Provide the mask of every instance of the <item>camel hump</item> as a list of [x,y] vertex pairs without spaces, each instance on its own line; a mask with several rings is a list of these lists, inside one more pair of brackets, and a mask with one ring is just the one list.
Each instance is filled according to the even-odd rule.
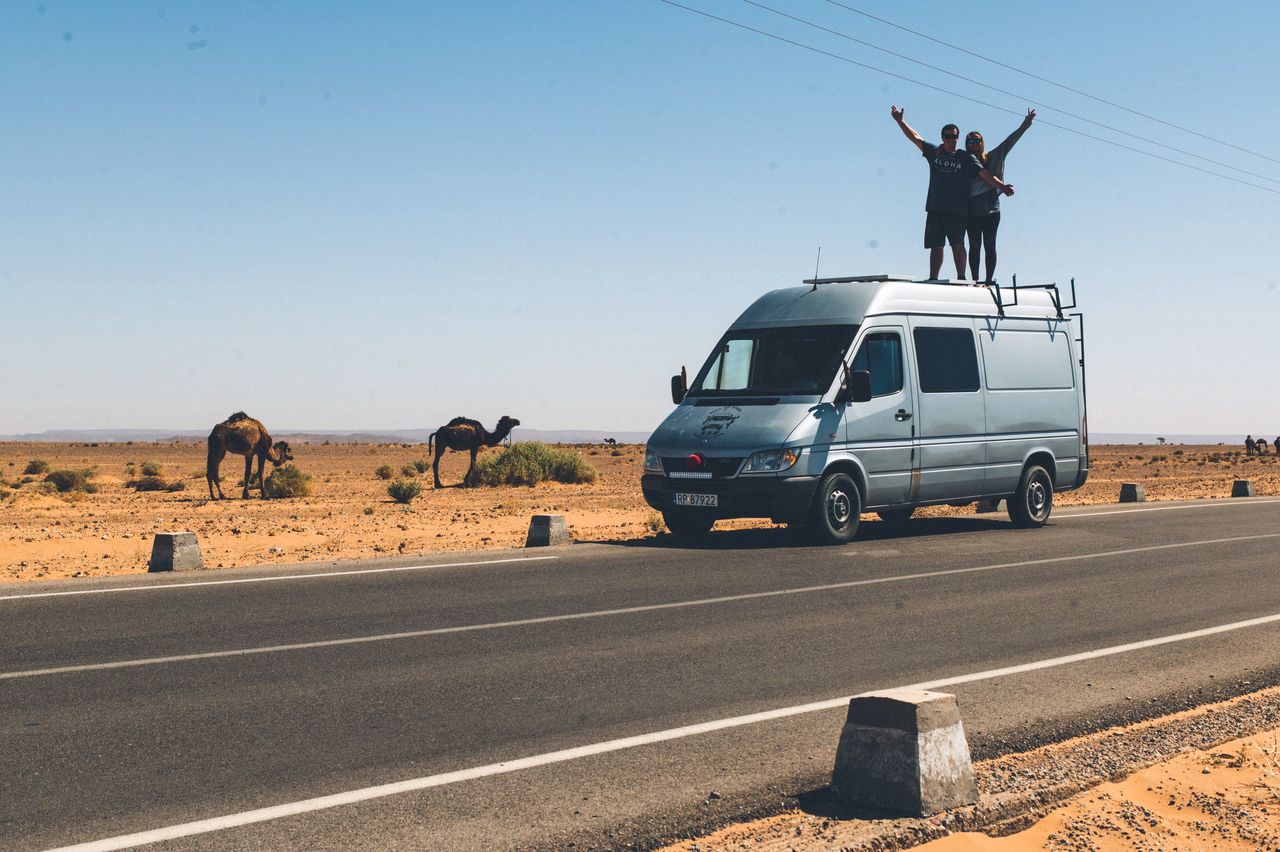
[[463,425],[468,426],[474,429],[481,429],[482,427],[481,422],[461,416],[459,416],[452,419],[444,428],[449,428]]
[[251,419],[244,411],[236,411],[228,417],[226,422],[231,423]]

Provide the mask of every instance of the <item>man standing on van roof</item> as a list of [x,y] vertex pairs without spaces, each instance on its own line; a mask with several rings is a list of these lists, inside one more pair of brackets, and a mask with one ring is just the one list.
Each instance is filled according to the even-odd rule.
[[1012,196],[1015,189],[987,170],[973,154],[957,150],[959,127],[953,123],[942,127],[942,143],[939,147],[928,143],[904,121],[904,110],[892,105],[891,114],[904,134],[918,148],[929,163],[930,177],[926,206],[927,214],[923,246],[930,251],[930,279],[938,279],[942,264],[944,240],[951,245],[958,277],[962,281],[966,276],[966,255],[964,240],[971,178],[977,177],[1000,192]]

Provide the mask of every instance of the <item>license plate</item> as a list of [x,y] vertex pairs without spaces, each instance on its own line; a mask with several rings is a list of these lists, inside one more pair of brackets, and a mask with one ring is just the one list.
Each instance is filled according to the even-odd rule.
[[718,507],[718,495],[714,494],[694,493],[674,493],[673,498],[674,504],[680,506]]

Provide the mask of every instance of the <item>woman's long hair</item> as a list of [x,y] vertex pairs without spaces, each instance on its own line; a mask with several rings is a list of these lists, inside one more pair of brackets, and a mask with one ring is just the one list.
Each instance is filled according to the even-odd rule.
[[979,141],[979,150],[976,155],[980,161],[985,164],[987,156],[985,148],[985,142],[980,132],[976,131],[971,131],[966,135],[965,142],[965,150],[969,151],[969,141],[974,140]]

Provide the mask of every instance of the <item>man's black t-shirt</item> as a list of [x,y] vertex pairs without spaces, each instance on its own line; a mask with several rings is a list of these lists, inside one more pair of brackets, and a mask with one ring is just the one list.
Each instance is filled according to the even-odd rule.
[[923,143],[921,150],[929,164],[930,174],[926,211],[965,215],[968,209],[970,181],[984,168],[976,156],[962,150],[950,152],[929,143]]

